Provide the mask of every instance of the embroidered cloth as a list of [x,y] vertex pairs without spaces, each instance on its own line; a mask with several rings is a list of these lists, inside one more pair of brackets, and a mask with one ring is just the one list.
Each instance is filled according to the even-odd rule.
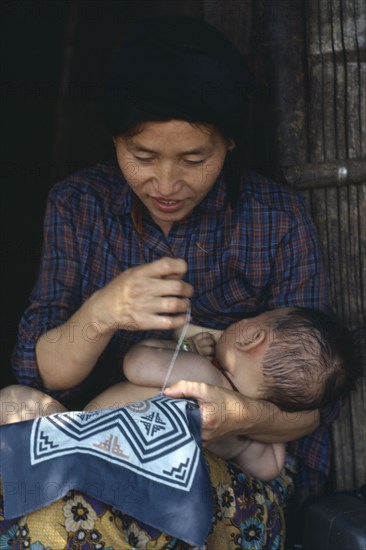
[[72,412],[52,415],[1,427],[2,478],[5,504],[5,518],[15,518],[48,505],[64,496],[72,489],[77,489],[88,495],[95,497],[125,513],[179,539],[199,546],[203,545],[211,526],[213,508],[211,484],[205,459],[201,451],[200,428],[200,414],[197,404],[192,401],[157,396],[122,408],[88,412]]

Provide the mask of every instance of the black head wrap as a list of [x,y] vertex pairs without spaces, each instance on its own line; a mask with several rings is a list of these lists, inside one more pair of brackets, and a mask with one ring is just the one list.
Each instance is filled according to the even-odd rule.
[[133,28],[125,39],[119,53],[114,61],[111,69],[104,101],[104,109],[109,127],[113,134],[126,130],[126,109],[135,117],[137,112],[141,112],[141,120],[151,120],[155,117],[161,119],[180,119],[197,122],[206,122],[215,124],[227,134],[235,135],[245,123],[248,94],[253,87],[253,78],[242,56],[229,40],[218,30],[205,22],[194,18],[174,16],[163,16],[142,20]]
[[233,204],[235,200],[241,173],[246,161],[245,129],[251,94],[255,88],[254,79],[243,57],[229,40],[218,30],[202,20],[179,16],[162,16],[142,20],[134,26],[126,37],[118,54],[112,64],[102,105],[107,126],[113,135],[132,133],[142,122],[180,119],[192,122],[214,124],[227,137],[235,138],[236,148],[226,158],[224,168],[227,178],[229,195]]

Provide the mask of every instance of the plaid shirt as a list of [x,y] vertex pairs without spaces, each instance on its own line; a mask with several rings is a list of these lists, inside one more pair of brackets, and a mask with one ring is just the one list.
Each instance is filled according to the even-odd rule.
[[[36,364],[35,345],[39,337],[49,329],[64,324],[88,297],[126,269],[167,256],[184,258],[189,266],[185,279],[193,285],[192,320],[194,324],[221,329],[244,317],[256,315],[267,309],[295,305],[321,308],[327,303],[326,288],[316,233],[302,198],[291,191],[250,171],[244,176],[239,198],[234,208],[230,206],[226,192],[224,177],[220,176],[214,187],[188,218],[174,225],[166,239],[142,205],[136,208],[136,201],[116,162],[112,161],[82,171],[54,186],[50,193],[45,220],[44,246],[38,280],[30,298],[30,305],[22,317],[17,345],[13,355],[15,372],[20,383],[43,389]],[[146,337],[170,337],[169,333],[156,331],[144,332],[120,328],[115,334],[89,377],[73,391],[51,393],[70,407],[77,398],[79,403],[85,403],[110,385],[123,379],[122,366],[123,356],[132,344]],[[321,429],[291,445],[291,453],[301,458],[311,470],[327,474],[329,463],[327,430]],[[69,333],[72,338],[72,326],[68,326]],[[313,482],[304,478],[306,484]]]

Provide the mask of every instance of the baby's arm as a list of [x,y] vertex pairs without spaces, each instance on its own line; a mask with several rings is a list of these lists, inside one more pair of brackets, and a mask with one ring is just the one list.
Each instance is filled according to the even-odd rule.
[[[185,337],[188,339],[190,339],[199,335],[207,334],[211,335],[216,343],[217,343],[220,337],[224,331],[222,330],[207,328],[192,324],[189,324]],[[174,339],[178,340],[182,332],[183,328],[179,328],[174,331]]]
[[[190,350],[211,359],[215,358],[216,344],[224,331],[213,329],[207,329],[193,324],[189,324],[186,330],[184,341],[189,345]],[[181,335],[182,329],[181,328],[174,331],[174,338],[178,341]]]
[[[165,378],[176,346],[175,342],[164,340],[146,340],[130,348],[124,359],[123,367],[124,373],[127,379],[134,384],[159,388],[164,384]],[[179,352],[175,364],[168,381],[169,385],[181,380],[192,380],[220,386],[229,387],[228,383],[225,378],[217,368],[205,357],[188,351],[189,352]]]

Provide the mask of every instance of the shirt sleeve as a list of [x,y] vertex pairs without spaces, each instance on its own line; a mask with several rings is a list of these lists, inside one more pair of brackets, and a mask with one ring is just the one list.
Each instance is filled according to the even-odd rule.
[[271,269],[270,280],[266,302],[270,308],[297,306],[312,307],[322,309],[328,308],[327,282],[316,230],[309,215],[304,207],[296,210],[289,230],[284,234],[275,251]]
[[[46,339],[46,332],[65,323],[81,304],[80,273],[80,262],[77,247],[77,242],[69,198],[55,187],[50,194],[46,210],[44,226],[44,240],[40,267],[36,283],[30,297],[30,304],[21,318],[17,341],[13,356],[13,368],[19,383],[43,389],[36,361],[35,347],[38,340],[43,334]],[[71,335],[72,327],[67,325],[60,330],[69,330]],[[61,334],[59,333],[53,338],[58,339]]]

